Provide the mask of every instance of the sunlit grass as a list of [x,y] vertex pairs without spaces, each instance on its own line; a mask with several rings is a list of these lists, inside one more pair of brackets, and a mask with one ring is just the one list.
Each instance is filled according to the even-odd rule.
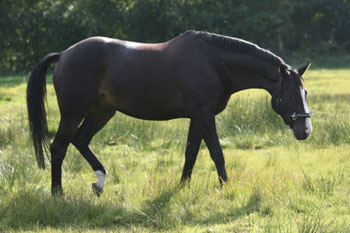
[[[50,170],[38,170],[28,132],[25,93],[25,77],[14,77],[0,78],[0,231],[93,232],[115,231],[120,232],[326,232],[350,232],[350,226],[350,142],[350,107],[349,70],[310,70],[305,77],[305,84],[308,90],[308,102],[311,110],[314,130],[310,139],[301,142],[294,139],[292,133],[270,107],[270,98],[264,90],[250,90],[233,95],[226,110],[217,117],[218,132],[225,156],[229,183],[220,188],[215,167],[203,143],[193,173],[191,182],[182,189],[178,188],[184,161],[184,153],[189,119],[181,119],[164,122],[154,122],[137,120],[118,113],[94,139],[91,146],[109,171],[106,188],[101,197],[96,197],[91,190],[91,184],[96,179],[89,165],[71,145],[63,165],[63,187],[66,195],[61,198],[52,198],[50,194]],[[48,84],[48,121],[51,134],[55,133],[60,119],[52,84]]]

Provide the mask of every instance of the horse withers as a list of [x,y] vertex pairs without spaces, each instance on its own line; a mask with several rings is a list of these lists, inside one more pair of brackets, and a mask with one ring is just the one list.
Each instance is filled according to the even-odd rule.
[[[36,65],[29,78],[27,90],[27,103],[30,129],[39,168],[45,168],[44,155],[49,149],[51,153],[52,194],[62,193],[61,176],[61,167],[69,144],[71,143],[76,147],[91,166],[98,178],[97,182],[93,184],[93,189],[98,195],[103,191],[107,174],[106,169],[91,150],[89,146],[91,139],[112,118],[116,111],[145,120],[167,120],[177,118],[189,118],[190,122],[181,183],[190,180],[200,145],[203,139],[217,168],[220,183],[228,181],[224,158],[216,130],[215,116],[224,110],[231,95],[239,91],[251,88],[259,88],[264,89],[271,94],[273,108],[293,131],[297,140],[304,140],[311,134],[312,128],[306,97],[307,93],[301,78],[304,73],[309,67],[310,63],[297,70],[293,69],[279,57],[267,50],[263,49],[252,43],[240,39],[204,32],[188,31],[166,42],[154,44],[138,43],[102,37],[91,37],[73,45],[61,53],[53,53],[46,56]],[[49,64],[57,62],[53,75],[53,80],[61,116],[59,128],[51,145],[48,135],[44,98],[46,93],[46,71]]]

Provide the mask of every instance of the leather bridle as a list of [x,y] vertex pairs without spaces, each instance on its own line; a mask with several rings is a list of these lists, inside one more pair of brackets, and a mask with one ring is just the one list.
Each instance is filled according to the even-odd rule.
[[[283,77],[281,77],[279,81],[279,92],[276,101],[279,110],[280,109],[281,109],[283,105],[281,104],[283,103],[282,94],[283,89],[282,87],[283,81]],[[299,113],[293,112],[290,116],[293,121],[295,121],[299,118],[311,118],[311,117],[310,113]],[[289,109],[286,110],[289,111]]]

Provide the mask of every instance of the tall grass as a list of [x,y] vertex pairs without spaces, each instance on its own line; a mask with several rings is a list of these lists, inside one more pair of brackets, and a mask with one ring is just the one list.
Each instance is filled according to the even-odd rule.
[[[220,188],[215,167],[204,144],[201,147],[190,184],[179,190],[178,186],[184,161],[184,153],[189,120],[181,119],[164,122],[154,122],[137,120],[118,113],[93,140],[91,146],[109,171],[106,188],[101,197],[97,198],[91,190],[91,183],[95,181],[92,170],[84,159],[73,147],[69,147],[63,166],[63,186],[66,196],[53,199],[50,194],[50,170],[37,170],[34,153],[29,138],[24,98],[26,85],[24,77],[14,77],[0,78],[0,232],[15,231],[76,232],[231,232],[350,232],[349,188],[350,180],[350,148],[349,101],[350,91],[348,87],[350,70],[314,70],[304,78],[309,95],[308,102],[312,112],[313,134],[307,141],[295,141],[292,133],[271,109],[270,98],[265,91],[251,90],[233,95],[226,110],[217,117],[218,132],[225,156],[227,170],[230,182]],[[49,81],[48,89],[49,127],[52,137],[56,131],[59,119],[59,114],[53,89]]]

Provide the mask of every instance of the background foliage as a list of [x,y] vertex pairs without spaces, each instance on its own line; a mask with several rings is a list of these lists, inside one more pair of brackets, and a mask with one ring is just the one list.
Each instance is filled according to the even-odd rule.
[[1,0],[0,5],[0,73],[17,72],[26,72],[45,55],[50,52],[63,50],[75,43],[89,36],[100,35],[130,40],[146,42],[158,42],[165,41],[189,29],[208,31],[245,39],[256,43],[282,56],[292,57],[305,56],[312,58],[327,55],[342,57],[350,51],[350,0],[344,0],[240,0],[103,0]]

